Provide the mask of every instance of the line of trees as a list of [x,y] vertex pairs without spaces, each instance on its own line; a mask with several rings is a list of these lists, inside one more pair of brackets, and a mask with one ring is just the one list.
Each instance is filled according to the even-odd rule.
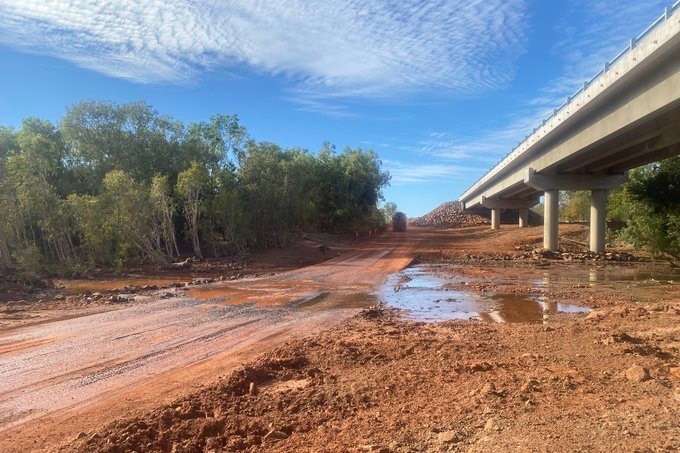
[[88,101],[72,105],[58,124],[34,118],[25,119],[19,130],[0,126],[0,269],[48,270],[57,268],[76,270],[93,264],[122,265],[131,261],[146,260],[165,265],[187,250],[198,257],[227,255],[254,248],[286,246],[291,233],[301,228],[329,232],[363,232],[381,227],[385,220],[376,206],[389,179],[374,151],[348,148],[339,153],[327,142],[315,155],[302,148],[285,149],[275,144],[253,141],[236,115],[215,115],[208,121],[188,125],[159,113],[143,101],[128,104]]

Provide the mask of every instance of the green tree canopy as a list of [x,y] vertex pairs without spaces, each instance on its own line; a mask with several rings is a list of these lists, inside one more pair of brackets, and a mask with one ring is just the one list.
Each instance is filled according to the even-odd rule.
[[285,247],[291,234],[301,228],[334,232],[368,232],[386,223],[377,206],[389,177],[374,151],[348,148],[339,153],[327,142],[316,155],[302,148],[283,148],[277,144],[254,141],[236,115],[213,115],[209,120],[186,124],[163,115],[144,102],[121,104],[88,100],[72,105],[58,124],[27,117],[19,130],[0,126],[0,268],[20,268],[44,271],[55,266],[80,268],[82,263],[115,264],[144,260],[164,264],[189,251],[199,257],[244,251],[250,247]]

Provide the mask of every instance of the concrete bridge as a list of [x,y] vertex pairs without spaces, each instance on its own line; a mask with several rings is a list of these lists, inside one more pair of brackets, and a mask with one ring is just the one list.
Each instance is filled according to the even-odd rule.
[[494,167],[463,194],[460,199],[466,209],[481,206],[492,209],[492,229],[500,228],[500,209],[520,209],[519,226],[527,226],[528,208],[538,204],[540,196],[544,196],[544,249],[558,250],[558,199],[560,190],[591,190],[590,231],[590,250],[604,252],[604,244],[607,191],[625,182],[628,170],[649,163],[680,154],[680,0],[672,6],[667,7],[663,14],[637,38],[631,39],[628,46],[561,106]]

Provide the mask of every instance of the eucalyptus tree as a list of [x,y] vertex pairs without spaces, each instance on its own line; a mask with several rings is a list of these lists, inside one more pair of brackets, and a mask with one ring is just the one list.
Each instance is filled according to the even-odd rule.
[[105,207],[106,213],[105,225],[108,231],[114,235],[116,246],[116,257],[124,260],[136,254],[143,259],[148,258],[158,264],[166,265],[168,261],[163,249],[161,240],[164,232],[163,220],[157,217],[148,189],[143,183],[136,181],[128,174],[120,170],[113,170],[106,175],[103,182],[105,191],[100,197],[100,202]]
[[201,217],[204,213],[206,205],[206,199],[210,192],[210,176],[204,165],[198,162],[193,162],[189,168],[179,173],[177,179],[176,192],[179,198],[186,220],[186,229],[185,231],[187,238],[191,240],[194,252],[197,257],[203,258],[199,239],[200,223]]
[[59,131],[51,122],[29,118],[23,121],[22,126],[16,136],[17,149],[7,157],[6,164],[7,179],[5,183],[9,186],[4,196],[13,196],[10,200],[16,203],[13,207],[10,222],[14,224],[15,236],[15,254],[21,254],[26,250],[39,250],[50,258],[64,263],[73,260],[75,256],[71,235],[73,225],[71,214],[63,198],[67,185],[67,170],[64,166],[66,151]]
[[20,223],[17,217],[16,201],[14,191],[10,181],[7,166],[7,161],[9,156],[17,151],[19,147],[16,132],[11,128],[0,126],[0,269],[7,268],[12,265],[11,250],[16,241],[18,229]]
[[171,257],[180,255],[176,239],[174,223],[174,217],[176,213],[176,204],[172,197],[170,184],[167,175],[157,174],[152,180],[149,191],[150,202],[153,215],[153,223],[157,232],[154,238],[157,245],[156,247],[159,251],[163,247],[166,256]]
[[69,108],[61,122],[61,129],[65,139],[72,151],[71,165],[81,184],[80,193],[99,193],[105,175],[112,170],[122,170],[138,181],[149,183],[155,174],[160,173],[176,176],[185,162],[181,155],[183,142],[186,134],[182,123],[160,115],[149,105],[143,102],[120,104],[90,100],[78,103]]
[[283,151],[278,145],[270,143],[258,143],[254,141],[249,141],[246,146],[246,150],[237,173],[240,192],[242,197],[245,210],[247,229],[246,233],[249,243],[258,247],[283,246],[286,240],[285,235],[289,221],[290,212],[286,212],[286,202],[284,198],[286,190],[286,173],[283,165],[284,155]]
[[359,232],[377,227],[381,220],[381,216],[377,209],[377,202],[382,199],[382,188],[389,183],[390,177],[388,173],[381,170],[381,162],[373,151],[369,150],[345,148],[342,153],[338,155],[334,154],[334,148],[325,144],[318,156],[320,161],[321,172],[324,176],[321,185],[319,206],[321,214],[321,229],[335,231],[337,230]]

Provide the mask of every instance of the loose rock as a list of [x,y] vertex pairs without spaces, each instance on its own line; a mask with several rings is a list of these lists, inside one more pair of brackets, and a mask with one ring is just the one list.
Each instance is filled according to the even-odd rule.
[[632,382],[642,382],[650,379],[649,371],[645,368],[641,366],[636,364],[627,369],[625,373],[627,379]]

